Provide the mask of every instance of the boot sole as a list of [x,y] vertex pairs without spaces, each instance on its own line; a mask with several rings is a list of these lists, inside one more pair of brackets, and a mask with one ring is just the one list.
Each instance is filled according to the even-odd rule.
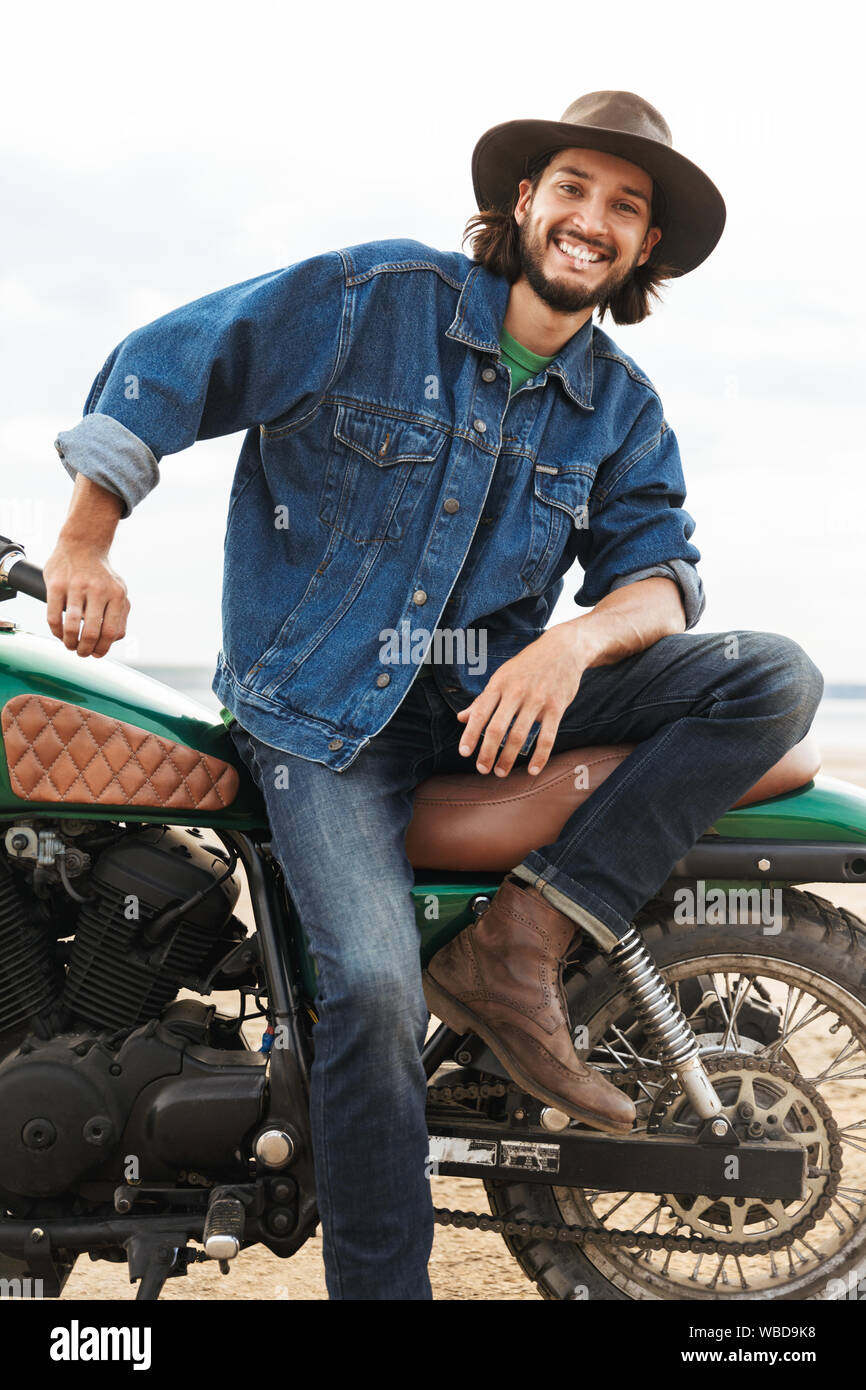
[[517,1060],[477,1015],[454,999],[435,982],[426,969],[422,976],[428,1005],[436,1016],[454,1031],[475,1034],[482,1039],[505,1068],[515,1082],[536,1098],[599,1131],[623,1136],[632,1132],[633,1122],[624,1127],[590,1112],[580,1109],[571,1102],[540,1086],[527,1075]]

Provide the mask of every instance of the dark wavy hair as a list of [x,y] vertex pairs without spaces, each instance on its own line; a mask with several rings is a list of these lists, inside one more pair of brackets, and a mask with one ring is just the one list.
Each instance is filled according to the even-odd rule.
[[[494,273],[504,275],[511,285],[519,278],[522,269],[519,250],[519,226],[513,215],[519,198],[519,186],[508,210],[488,206],[468,219],[461,244],[471,237],[472,258]],[[632,324],[640,322],[652,312],[651,299],[661,300],[660,285],[677,273],[657,255],[664,243],[663,236],[644,264],[636,269],[625,283],[609,297],[599,302],[598,311],[601,320],[608,311],[616,324]],[[530,163],[524,176],[530,180],[533,197],[545,169],[558,150],[553,150],[538,157]],[[654,181],[650,225],[658,225],[664,233],[667,220],[664,194]]]

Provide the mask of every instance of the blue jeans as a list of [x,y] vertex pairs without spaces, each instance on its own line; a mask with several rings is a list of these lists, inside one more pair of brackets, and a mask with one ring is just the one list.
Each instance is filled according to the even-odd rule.
[[[267,801],[274,848],[319,967],[311,1090],[311,1124],[328,1293],[332,1299],[430,1299],[427,1269],[433,1232],[425,1106],[425,1078],[420,1059],[428,1018],[421,981],[418,932],[410,892],[415,879],[403,846],[416,784],[436,771],[474,770],[474,760],[456,752],[464,728],[428,673],[418,676],[391,720],[343,773],[266,745],[234,723],[232,737]],[[634,743],[640,745],[569,818],[556,842],[532,851],[518,868],[531,880],[541,878],[611,931],[611,943],[625,933],[634,914],[664,883],[675,863],[747,789],[809,730],[823,690],[822,674],[796,643],[776,633],[675,634],[614,665],[589,669],[561,721],[553,752],[593,743]]]

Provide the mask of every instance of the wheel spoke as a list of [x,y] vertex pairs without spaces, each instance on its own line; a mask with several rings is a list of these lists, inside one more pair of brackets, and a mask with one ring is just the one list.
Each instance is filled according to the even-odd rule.
[[824,1070],[815,1079],[816,1084],[830,1075],[830,1074],[837,1065],[848,1061],[851,1056],[862,1050],[858,1040],[850,1036],[848,1041],[840,1050]]
[[815,1002],[803,1017],[794,1024],[793,1019],[789,1027],[769,1046],[768,1051],[772,1054],[776,1054],[787,1044],[791,1037],[830,1012],[828,1007]]
[[866,1062],[861,1066],[840,1072],[823,1074],[819,1077],[805,1077],[811,1084],[818,1085],[822,1085],[829,1081],[836,1081],[853,1078],[860,1079],[866,1078]]
[[[851,1224],[852,1228],[856,1228],[858,1216],[858,1213],[852,1213],[845,1204],[848,1199],[847,1190],[839,1188],[833,1198],[832,1205],[838,1206],[843,1212]],[[863,1207],[863,1202],[857,1201],[857,1208]],[[832,1215],[832,1210],[827,1214]],[[844,1194],[844,1199],[840,1194]]]
[[[787,1036],[790,1023],[802,997],[803,991],[799,989],[795,990],[789,983],[780,1031],[780,1036],[783,1041]],[[768,1046],[775,1047],[778,1043],[778,1038],[774,1043]]]
[[732,1038],[736,1039],[737,1050],[741,1049],[740,1039],[736,1031],[736,1022],[739,1012],[743,1005],[754,982],[752,977],[739,976],[737,982],[735,997],[730,1009],[730,1014],[721,1049],[727,1051]]
[[606,1222],[610,1217],[635,1195],[633,1192],[629,1192],[617,1203],[599,1218],[602,1223]]
[[628,1053],[637,1065],[648,1067],[658,1066],[657,1059],[646,1058],[640,1055],[626,1036],[615,1024],[611,1030],[619,1041],[626,1049]]
[[[802,1236],[798,1238],[800,1244],[801,1244],[810,1252],[817,1263],[820,1264],[822,1258],[810,1243]],[[804,1263],[808,1263],[808,1260],[804,1260]]]
[[[651,1062],[641,1057],[632,1046],[628,1039],[622,1034],[618,1028],[614,1027],[612,1031],[625,1046],[633,1061],[640,1066],[649,1065],[653,1066],[657,1065],[656,1061]],[[605,1038],[601,1044],[611,1055],[621,1069],[626,1070],[628,1057],[618,1054],[610,1043]],[[636,1084],[654,1106],[660,1085],[656,1090],[656,1094],[652,1093],[642,1079],[636,1079]]]
[[[635,1224],[632,1227],[633,1232],[637,1232],[640,1228],[647,1221],[654,1215],[661,1212],[664,1208],[665,1204],[662,1199],[651,1211],[647,1213]],[[657,1233],[658,1218],[657,1218],[653,1233]]]
[[726,987],[724,994],[719,990],[715,971],[709,975],[713,990],[721,1011],[724,1023],[727,1029],[729,1022],[729,1016],[726,1002],[727,994],[727,975],[725,975]]

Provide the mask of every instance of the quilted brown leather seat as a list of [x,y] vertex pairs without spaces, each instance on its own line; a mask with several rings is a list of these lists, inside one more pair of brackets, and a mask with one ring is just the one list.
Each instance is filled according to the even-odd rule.
[[[415,868],[432,870],[508,872],[531,851],[554,841],[568,818],[630,753],[635,745],[600,746],[594,745],[553,754],[540,774],[532,776],[523,768],[513,769],[505,780],[473,771],[433,775],[416,787],[413,814],[405,839],[407,855]],[[820,751],[810,733],[762,776],[734,805],[740,807],[797,789],[810,781],[820,768]]]

